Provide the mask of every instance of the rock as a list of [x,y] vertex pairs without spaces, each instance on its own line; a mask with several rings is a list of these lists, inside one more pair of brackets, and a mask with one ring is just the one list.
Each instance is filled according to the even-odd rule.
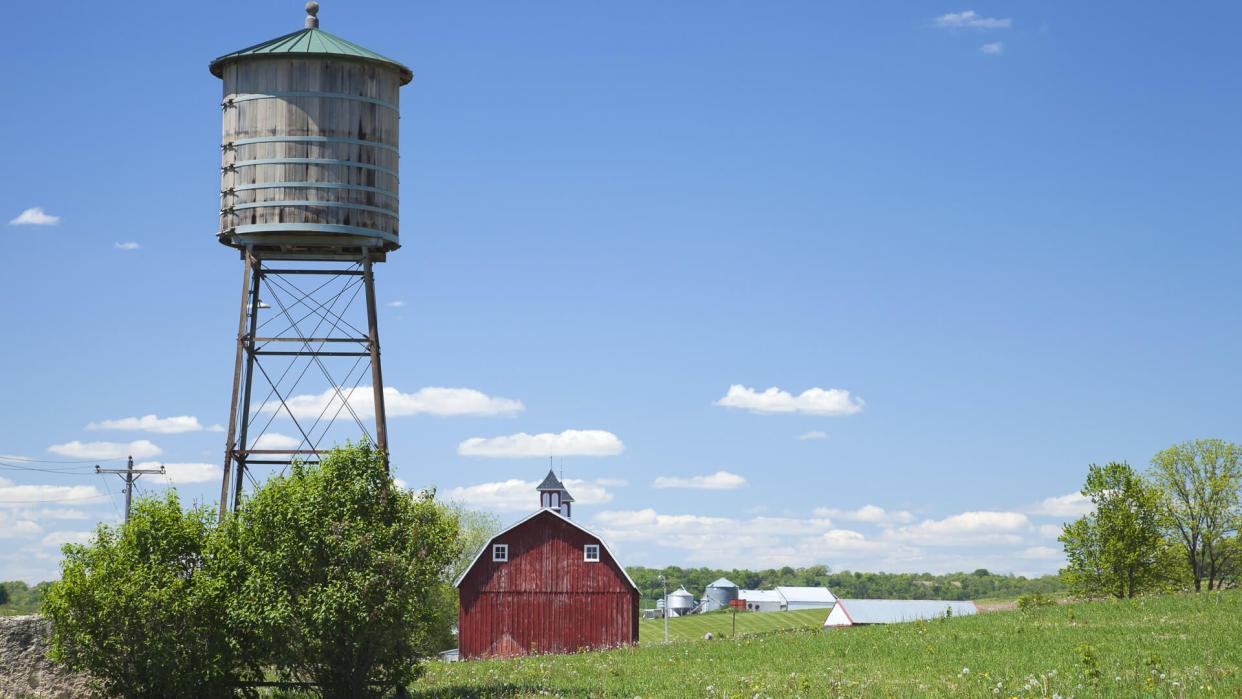
[[37,615],[7,617],[0,616],[0,699],[65,699],[91,696],[88,677],[71,672],[47,659],[50,630],[50,622]]

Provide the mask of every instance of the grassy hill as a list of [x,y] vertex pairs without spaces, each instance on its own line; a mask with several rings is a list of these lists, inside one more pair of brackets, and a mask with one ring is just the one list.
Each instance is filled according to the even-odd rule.
[[[740,612],[736,616],[736,635],[741,635],[800,629],[812,629],[821,627],[829,611],[825,608],[787,612],[753,613]],[[669,639],[678,641],[703,639],[706,633],[711,633],[716,639],[732,637],[734,633],[734,614],[724,611],[669,619]],[[640,643],[662,643],[664,630],[663,620],[640,620]]]
[[1242,590],[1219,594],[1185,595],[1067,605],[1023,612],[1010,611],[900,625],[785,632],[726,640],[650,643],[615,651],[430,665],[426,676],[410,688],[416,697],[717,697],[878,697],[901,696],[982,697],[1161,697],[1242,696]]

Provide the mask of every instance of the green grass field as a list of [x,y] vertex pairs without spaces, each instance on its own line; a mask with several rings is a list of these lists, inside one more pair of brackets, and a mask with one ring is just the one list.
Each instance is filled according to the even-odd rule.
[[652,643],[649,635],[639,647],[600,652],[492,661],[428,664],[426,676],[410,688],[416,697],[796,697],[1161,697],[1242,696],[1242,590],[1219,594],[1183,595],[1114,602],[1079,603],[1024,612],[1010,611],[899,625],[780,632],[725,640]]
[[[752,613],[740,612],[736,615],[736,634],[741,635],[800,629],[812,629],[821,627],[828,614],[828,609],[815,609],[789,612]],[[706,633],[712,633],[715,638],[733,637],[733,614],[727,611],[693,615],[669,619],[669,640],[688,640],[703,639]],[[663,643],[664,634],[663,620],[640,620],[639,631],[640,643]]]

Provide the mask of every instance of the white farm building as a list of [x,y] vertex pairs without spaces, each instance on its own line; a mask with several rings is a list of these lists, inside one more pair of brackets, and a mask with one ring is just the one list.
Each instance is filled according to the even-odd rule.
[[779,586],[774,589],[781,597],[783,601],[783,610],[790,611],[805,609],[832,608],[837,599],[826,587],[801,587]]
[[829,609],[835,602],[836,598],[826,587],[779,586],[772,590],[739,590],[737,598],[743,601],[743,608],[749,611],[763,612],[792,611],[807,609]]
[[824,623],[824,627],[830,628],[870,624],[883,624],[900,623],[953,616],[965,616],[977,614],[977,608],[974,602],[965,601],[916,600],[858,599],[838,599],[835,605]]
[[761,612],[771,612],[782,611],[784,607],[784,600],[776,590],[739,590],[738,598],[744,602],[743,608],[748,611]]

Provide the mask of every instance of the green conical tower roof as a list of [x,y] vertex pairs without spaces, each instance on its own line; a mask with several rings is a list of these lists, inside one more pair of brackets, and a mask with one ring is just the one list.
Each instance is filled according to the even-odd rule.
[[413,76],[412,71],[403,64],[318,28],[318,3],[308,2],[307,9],[306,28],[219,57],[212,61],[209,67],[213,75],[223,78],[223,67],[232,61],[255,57],[274,56],[324,56],[378,63],[396,68],[401,73],[401,85],[409,83]]

